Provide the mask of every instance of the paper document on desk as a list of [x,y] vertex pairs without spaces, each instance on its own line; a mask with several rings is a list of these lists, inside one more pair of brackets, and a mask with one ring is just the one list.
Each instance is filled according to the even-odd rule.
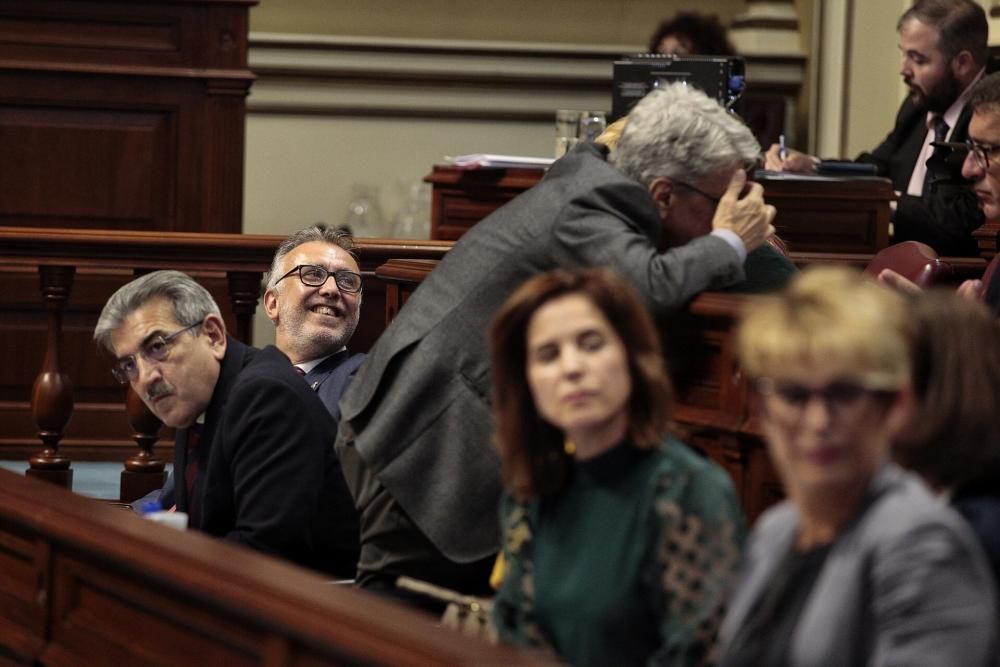
[[445,160],[456,167],[473,169],[478,168],[548,168],[555,160],[551,158],[487,154],[470,154],[459,156],[446,156]]

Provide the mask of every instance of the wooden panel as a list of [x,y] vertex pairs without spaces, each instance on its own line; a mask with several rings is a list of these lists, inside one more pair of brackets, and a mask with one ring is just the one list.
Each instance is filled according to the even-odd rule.
[[[39,654],[42,646],[41,638],[45,629],[44,610],[44,599],[39,599],[40,586],[44,583],[39,576],[40,566],[44,559],[44,544],[37,541],[26,531],[20,530],[13,526],[2,526],[0,530],[0,570],[3,574],[0,578],[0,637],[6,637],[5,643],[15,655],[34,656]],[[5,656],[0,648],[0,661]]]
[[494,210],[536,184],[546,173],[540,169],[496,169],[492,168],[464,170],[437,164],[423,181],[432,183],[431,239],[456,240],[466,231]]
[[245,98],[253,77],[246,65],[247,9],[255,2],[239,0],[126,2],[122,0],[0,0],[0,140],[6,159],[0,162],[0,225],[240,232],[242,224],[242,193]]
[[141,22],[110,18],[50,19],[43,16],[0,16],[0,43],[15,53],[18,49],[53,48],[80,50],[107,49],[130,51],[180,52],[180,30],[177,21],[165,18],[158,21]]
[[[246,58],[247,9],[257,3],[253,0],[217,0],[177,2],[170,0],[136,2],[129,0],[97,0],[86,2],[63,0],[0,0],[0,49],[4,54],[3,60],[35,63],[36,68],[48,65],[61,68],[72,62],[74,68],[101,66],[111,68],[245,68]],[[191,76],[197,73],[177,71],[178,76]]]
[[[0,224],[28,224],[65,227],[88,227],[165,229],[169,227],[172,199],[176,194],[176,183],[163,172],[171,160],[176,131],[176,109],[116,110],[59,106],[57,101],[21,105],[0,101],[0,139],[6,158],[0,165]],[[0,89],[16,90],[13,78],[0,76]],[[56,159],[38,160],[37,155],[49,155]]]
[[533,653],[480,643],[438,627],[435,619],[350,587],[332,585],[313,573],[244,548],[193,532],[179,532],[143,519],[128,511],[76,496],[52,485],[0,471],[0,661],[60,667],[102,665],[132,666],[147,665],[265,665],[275,667],[298,665],[371,665],[411,667],[442,665],[550,665]]

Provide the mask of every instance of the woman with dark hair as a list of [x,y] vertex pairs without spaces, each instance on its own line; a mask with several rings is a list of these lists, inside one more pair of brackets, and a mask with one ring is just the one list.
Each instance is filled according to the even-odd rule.
[[1000,582],[1000,409],[1000,324],[980,303],[962,298],[951,292],[934,290],[915,297],[912,312],[915,328],[911,351],[915,407],[913,419],[893,443],[893,455],[899,463],[921,475],[933,489],[949,499],[950,503],[972,526],[990,560],[995,579]]
[[494,618],[502,639],[524,645],[548,645],[573,665],[700,665],[711,646],[745,529],[729,479],[721,469],[668,435],[671,393],[654,324],[628,285],[606,270],[557,270],[531,279],[511,295],[494,320],[490,333],[496,442],[500,452],[507,495],[502,508],[504,578],[495,601]]
[[684,55],[709,55],[726,56],[735,55],[735,50],[728,38],[726,29],[720,22],[717,16],[692,12],[679,12],[672,17],[662,22],[649,40],[649,53]]

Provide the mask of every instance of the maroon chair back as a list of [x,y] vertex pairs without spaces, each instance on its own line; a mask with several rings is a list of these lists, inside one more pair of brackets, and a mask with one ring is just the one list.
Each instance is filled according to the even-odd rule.
[[939,281],[950,274],[952,270],[950,265],[940,259],[936,251],[928,245],[914,241],[906,241],[888,247],[876,254],[866,267],[865,272],[876,278],[883,269],[892,269],[920,287],[927,287]]

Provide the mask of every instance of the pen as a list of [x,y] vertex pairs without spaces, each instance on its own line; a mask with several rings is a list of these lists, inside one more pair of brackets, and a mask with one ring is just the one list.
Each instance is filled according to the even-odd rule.
[[783,162],[785,161],[787,156],[787,152],[785,140],[785,135],[781,134],[779,137],[779,159]]

